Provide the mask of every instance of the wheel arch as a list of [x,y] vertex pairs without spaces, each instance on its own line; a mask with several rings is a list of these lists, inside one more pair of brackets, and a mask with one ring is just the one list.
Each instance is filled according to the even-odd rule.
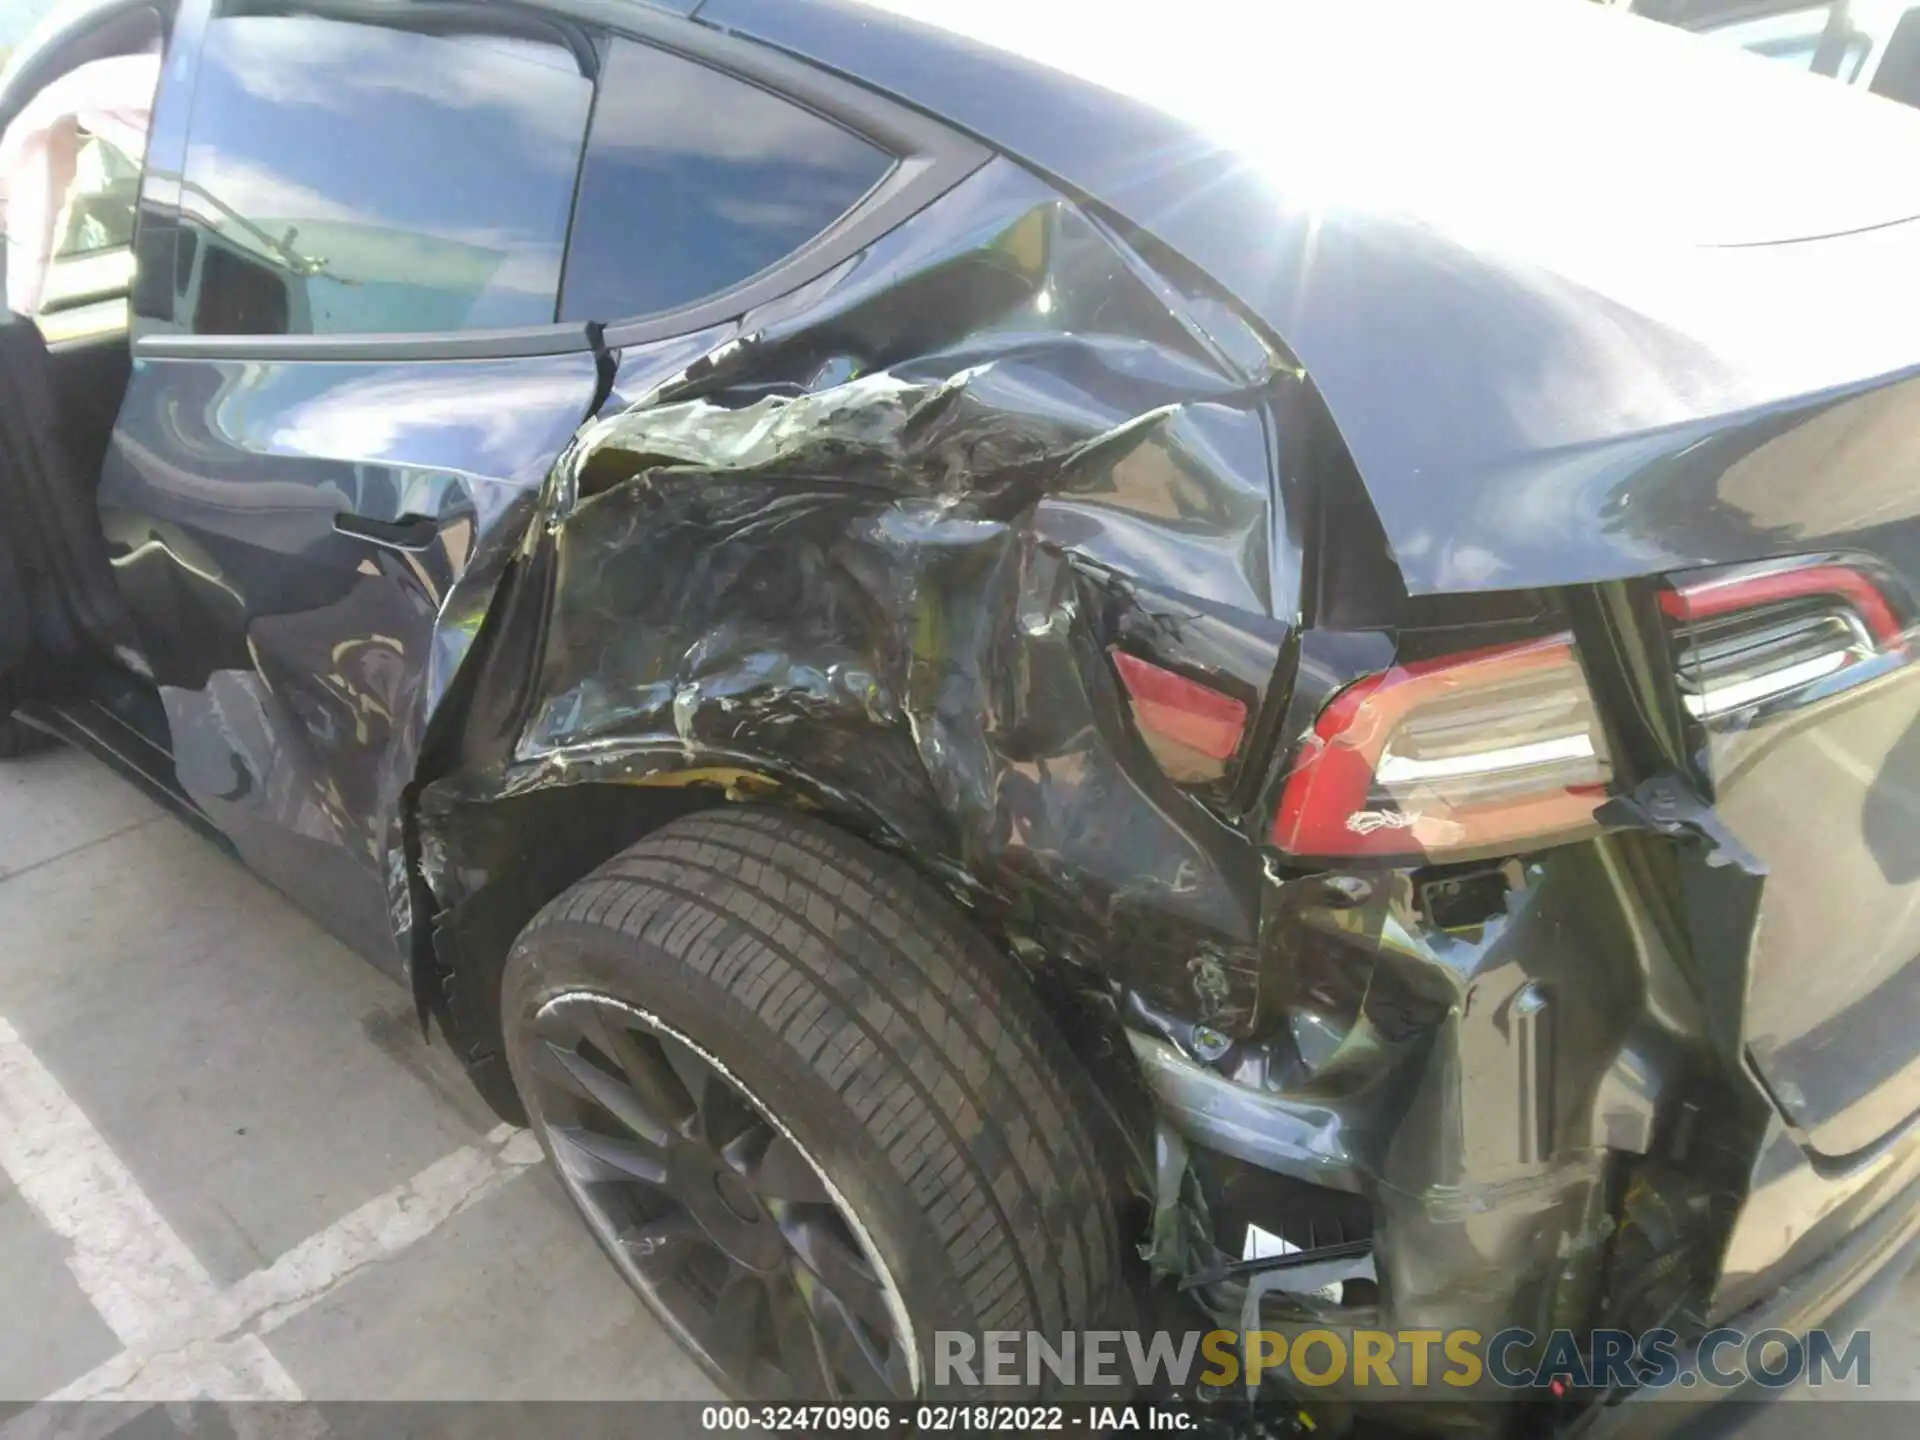
[[[406,864],[393,867],[395,907],[420,1024],[437,1024],[482,1096],[502,1118],[520,1124],[525,1116],[504,1064],[498,996],[500,976],[513,942],[543,906],[612,857],[679,817],[702,809],[745,804],[802,810],[902,859],[981,922],[972,879],[954,864],[942,870],[932,858],[956,853],[943,814],[927,793],[895,794],[884,808],[845,781],[858,771],[846,752],[870,758],[885,737],[848,734],[844,725],[795,717],[819,755],[839,755],[842,782],[751,749],[719,750],[666,732],[570,737],[558,747],[529,754],[551,631],[557,565],[551,546],[535,546],[504,563],[478,614],[469,618],[473,639],[431,715],[401,807],[397,833]],[[1008,937],[990,924],[983,927],[994,944],[1007,948]]]
[[449,774],[423,789],[415,816],[421,889],[432,899],[431,923],[418,927],[412,977],[423,1022],[431,1014],[482,1097],[505,1121],[524,1123],[526,1115],[507,1070],[500,1005],[500,980],[514,941],[544,906],[613,857],[682,815],[723,807],[746,806],[802,812],[902,861],[952,901],[964,920],[1016,960],[1014,968],[1095,1082],[1104,1129],[1123,1143],[1135,1193],[1145,1185],[1151,1134],[1150,1103],[1132,1065],[1116,1009],[1078,983],[1065,965],[1039,962],[996,921],[996,909],[971,893],[969,877],[928,863],[933,852],[851,797],[759,757],[690,753],[656,743],[622,751],[550,757],[504,784],[467,772]]
[[501,972],[515,939],[541,908],[609,859],[678,817],[700,810],[742,804],[803,810],[870,842],[880,837],[869,819],[765,768],[685,762],[621,775],[589,764],[567,778],[492,792],[467,775],[447,776],[423,790],[416,820],[423,885],[431,919],[417,931],[413,962],[414,996],[423,1018],[431,1015],[484,1098],[501,1117],[519,1124],[525,1117],[505,1068],[498,997]]
[[[542,907],[614,856],[681,816],[705,809],[745,805],[801,811],[901,860],[950,900],[966,921],[1016,960],[1015,968],[1092,1077],[1104,1128],[1125,1147],[1128,1184],[1137,1194],[1151,1193],[1152,1106],[1127,1044],[1111,979],[1035,944],[1016,904],[968,864],[969,848],[937,791],[900,750],[902,737],[861,717],[792,715],[782,728],[785,756],[744,748],[723,750],[665,731],[570,738],[555,750],[528,744],[542,691],[542,661],[549,638],[552,554],[537,552],[510,562],[476,627],[472,646],[434,713],[402,811],[411,916],[407,949],[416,1007],[423,1027],[434,1020],[488,1106],[512,1124],[526,1119],[506,1066],[499,1001],[501,975],[515,940]],[[813,770],[795,756],[822,757]]]

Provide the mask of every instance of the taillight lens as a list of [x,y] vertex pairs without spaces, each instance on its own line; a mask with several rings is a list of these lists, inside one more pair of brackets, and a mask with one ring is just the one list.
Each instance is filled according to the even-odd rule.
[[1327,704],[1286,782],[1272,834],[1274,844],[1293,854],[1311,856],[1437,856],[1568,836],[1591,827],[1612,772],[1589,687],[1568,635],[1410,664],[1356,682]]
[[1864,570],[1838,561],[1726,572],[1661,593],[1662,608],[1675,624],[1683,704],[1694,717],[1711,722],[1807,692],[1809,686],[1845,683],[1846,677],[1889,655],[1905,653],[1903,625],[1885,591]]
[[1753,612],[1803,601],[1828,601],[1857,617],[1873,645],[1887,647],[1901,639],[1902,627],[1884,593],[1867,574],[1849,565],[1819,564],[1748,574],[1735,573],[1698,582],[1662,594],[1662,607],[1671,617],[1692,624],[1728,615]]
[[1247,708],[1243,702],[1165,668],[1116,648],[1109,652],[1129,698],[1138,731],[1164,772],[1176,782],[1194,784],[1221,779],[1240,745],[1246,728]]

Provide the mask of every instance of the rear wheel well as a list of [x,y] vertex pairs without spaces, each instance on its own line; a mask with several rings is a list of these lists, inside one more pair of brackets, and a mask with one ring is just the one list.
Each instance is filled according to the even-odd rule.
[[[423,1013],[431,1013],[480,1094],[503,1119],[523,1125],[527,1117],[507,1069],[500,1004],[502,974],[513,943],[544,906],[627,848],[682,815],[729,805],[799,808],[870,845],[882,838],[860,819],[774,781],[739,772],[704,771],[656,778],[655,783],[577,781],[481,800],[452,802],[420,825],[428,847],[445,856],[433,877],[445,899],[432,918],[430,950],[415,957],[415,991]],[[1144,1194],[1150,1172],[1151,1106],[1135,1075],[1111,1000],[1061,966],[1028,961],[1014,969],[1045,1009],[1094,1083],[1103,1133],[1122,1145],[1129,1188]],[[965,905],[966,924],[977,926],[997,949],[1014,950],[985,911]],[[940,890],[952,889],[898,845],[878,845],[894,852]]]
[[444,857],[426,870],[433,887],[418,886],[432,914],[427,943],[415,948],[414,995],[423,1015],[432,1015],[481,1094],[503,1119],[524,1124],[524,1113],[505,1066],[499,1001],[501,976],[510,946],[543,906],[620,852],[678,817],[706,809],[739,804],[802,809],[869,844],[876,836],[854,816],[834,812],[777,781],[748,772],[705,770],[656,776],[651,783],[598,780],[569,782],[487,799],[451,801],[433,817],[418,817],[423,851]]
[[506,1120],[523,1124],[526,1117],[505,1066],[499,1000],[501,973],[514,940],[544,905],[622,850],[681,815],[727,803],[723,791],[712,787],[660,787],[598,782],[559,785],[483,801],[461,802],[425,828],[459,857],[437,881],[450,900],[432,916],[429,953],[415,958],[415,992],[422,1010],[435,1016],[446,1040],[489,1105]]

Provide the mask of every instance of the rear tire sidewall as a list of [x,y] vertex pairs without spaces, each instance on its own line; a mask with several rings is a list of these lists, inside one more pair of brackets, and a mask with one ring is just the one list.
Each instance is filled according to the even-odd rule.
[[[920,1396],[961,1393],[964,1388],[934,1386],[935,1331],[960,1331],[977,1338],[977,1326],[961,1305],[962,1285],[947,1261],[945,1250],[886,1156],[869,1140],[842,1097],[826,1086],[779,1032],[738,1000],[648,942],[591,924],[570,921],[546,924],[519,942],[509,957],[502,980],[502,1021],[509,1067],[549,1163],[557,1163],[546,1134],[537,1089],[524,1074],[533,1018],[551,1001],[567,994],[598,994],[655,1017],[716,1061],[792,1136],[825,1174],[885,1267],[909,1319],[920,1372]],[[996,1386],[996,1399],[1016,1400],[1022,1392]],[[724,1378],[703,1364],[711,1378],[724,1385]],[[678,1322],[662,1316],[678,1334]]]

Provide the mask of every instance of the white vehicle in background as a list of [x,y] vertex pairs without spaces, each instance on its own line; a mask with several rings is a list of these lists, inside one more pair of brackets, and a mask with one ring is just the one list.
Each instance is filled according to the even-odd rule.
[[1913,0],[1742,0],[1630,0],[1623,8],[1738,46],[1765,57],[1837,79],[1906,104],[1920,104],[1920,5]]

